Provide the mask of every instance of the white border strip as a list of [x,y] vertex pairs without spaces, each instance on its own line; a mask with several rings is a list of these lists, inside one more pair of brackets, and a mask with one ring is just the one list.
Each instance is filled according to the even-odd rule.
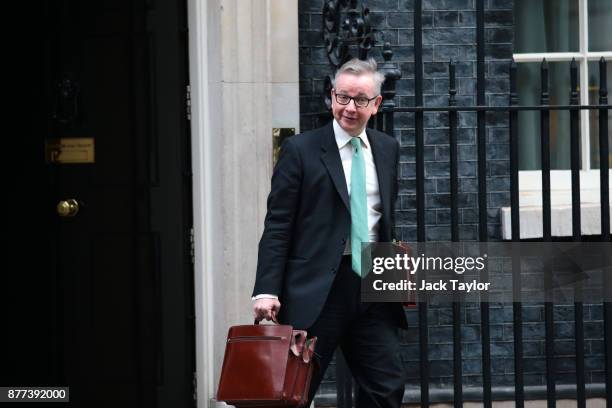
[[[568,52],[564,53],[519,53],[513,54],[513,57],[516,62],[541,62],[544,58],[548,61],[556,62],[561,61],[571,61],[573,57],[578,60],[584,56],[580,53],[576,52]],[[612,60],[612,52],[588,52],[586,55],[586,59],[590,61],[597,61],[602,57],[608,61]]]
[[208,108],[209,104],[207,28],[208,8],[207,2],[198,0],[188,0],[189,54],[189,76],[191,87],[192,108],[191,131],[191,139],[193,182],[194,255],[194,272],[196,344],[196,370],[197,408],[205,408],[209,407],[209,396],[214,394],[214,374],[212,361],[213,351],[213,340],[214,304],[207,300],[212,298],[212,267],[210,254],[212,232],[205,221],[212,210],[209,191],[211,184],[212,172],[206,170],[210,165],[210,138],[206,136],[210,134],[209,125],[210,121]]
[[578,52],[556,52],[552,53],[519,53],[513,54],[513,57],[516,62],[542,62],[543,58],[550,62],[561,61],[571,61],[573,57],[578,60],[582,57],[582,54]]

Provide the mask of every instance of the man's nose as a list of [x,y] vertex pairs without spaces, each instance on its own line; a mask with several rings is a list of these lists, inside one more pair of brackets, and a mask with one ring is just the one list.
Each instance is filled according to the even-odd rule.
[[351,99],[347,105],[346,104],[346,109],[353,111],[357,110],[357,108],[356,103],[354,99]]

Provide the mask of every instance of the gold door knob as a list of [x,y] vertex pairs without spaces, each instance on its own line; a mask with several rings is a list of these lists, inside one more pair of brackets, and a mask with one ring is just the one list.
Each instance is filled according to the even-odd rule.
[[56,209],[57,207],[57,213],[62,217],[73,217],[78,214],[79,208],[79,203],[74,199],[66,199],[68,200],[63,200],[58,203]]

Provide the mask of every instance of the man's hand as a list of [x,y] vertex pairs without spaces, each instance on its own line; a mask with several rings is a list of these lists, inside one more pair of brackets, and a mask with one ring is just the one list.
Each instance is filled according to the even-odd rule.
[[253,305],[254,317],[255,320],[260,321],[265,319],[270,320],[276,320],[276,317],[280,309],[280,303],[278,299],[270,298],[262,298],[256,300]]

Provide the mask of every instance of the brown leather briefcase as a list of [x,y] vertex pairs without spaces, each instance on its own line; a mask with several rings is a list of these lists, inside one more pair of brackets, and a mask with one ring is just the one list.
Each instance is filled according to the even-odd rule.
[[257,323],[253,325],[232,326],[229,330],[217,396],[218,400],[239,407],[303,407],[307,402],[310,383],[315,366],[314,349],[317,337],[308,338],[305,330],[294,330],[290,325],[261,325]]

